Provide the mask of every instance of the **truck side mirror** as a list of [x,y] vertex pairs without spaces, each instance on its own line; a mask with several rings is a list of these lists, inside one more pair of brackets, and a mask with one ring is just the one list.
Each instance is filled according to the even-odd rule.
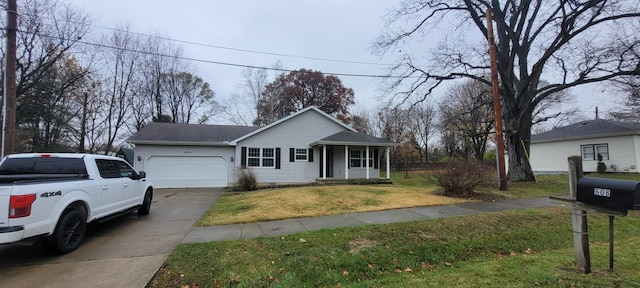
[[142,179],[146,178],[146,172],[143,171],[139,171],[138,175],[138,179]]

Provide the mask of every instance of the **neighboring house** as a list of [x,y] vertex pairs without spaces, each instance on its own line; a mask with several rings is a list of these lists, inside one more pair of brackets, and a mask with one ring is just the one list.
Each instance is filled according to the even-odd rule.
[[640,162],[640,124],[629,123],[600,119],[578,122],[577,123],[551,130],[540,134],[532,135],[530,156],[533,172],[542,173],[567,172],[568,168],[567,157],[574,155],[581,155],[583,172],[596,172],[599,153],[607,167],[607,172],[630,172],[637,173]]
[[116,152],[115,156],[118,157],[125,159],[128,163],[132,165],[134,164],[133,159],[134,161],[134,151],[133,149],[125,148],[121,148]]
[[139,170],[143,170],[154,180],[154,186],[162,188],[195,187],[222,187],[233,186],[236,181],[236,170],[242,168],[252,169],[259,183],[273,185],[315,182],[319,179],[380,179],[381,158],[385,155],[387,169],[384,177],[389,178],[389,148],[399,145],[388,140],[370,136],[360,133],[317,108],[312,106],[299,111],[264,127],[159,123],[150,123],[126,141],[135,145],[134,167]]

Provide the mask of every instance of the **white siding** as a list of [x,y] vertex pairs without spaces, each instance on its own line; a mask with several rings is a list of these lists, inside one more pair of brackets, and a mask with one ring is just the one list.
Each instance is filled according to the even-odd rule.
[[[602,160],[608,167],[607,172],[614,172],[610,165],[617,165],[615,171],[622,172],[638,172],[638,155],[640,155],[638,144],[640,140],[639,136],[616,136],[618,137],[596,138],[531,144],[531,161],[532,169],[536,172],[564,172],[568,171],[567,157],[574,155],[581,155],[581,145],[598,144],[608,144],[609,160]],[[597,160],[583,160],[583,171],[588,172],[597,172]]]
[[[169,156],[174,157],[182,157],[186,158],[191,157],[219,157],[223,159],[227,167],[226,172],[227,186],[232,186],[235,181],[234,174],[235,159],[231,160],[234,157],[235,147],[219,147],[197,146],[174,146],[146,145],[139,144],[135,146],[134,153],[134,168],[137,170],[149,170],[149,168],[145,166],[149,160],[153,157]],[[216,163],[220,163],[218,160]]]
[[[311,148],[310,144],[323,138],[345,130],[344,127],[320,114],[313,110],[310,110],[297,116],[241,141],[237,145],[235,157],[238,160],[234,162],[236,167],[240,167],[241,147],[264,148],[281,148],[281,169],[276,169],[272,167],[259,168],[257,167],[247,167],[253,169],[257,177],[258,182],[263,183],[303,183],[314,182],[319,175],[320,159],[320,148],[314,149],[313,162],[305,162],[301,161],[289,162],[289,149],[294,148],[307,149]],[[342,148],[334,149],[334,155],[344,153]],[[334,174],[339,169],[344,169],[335,167]]]

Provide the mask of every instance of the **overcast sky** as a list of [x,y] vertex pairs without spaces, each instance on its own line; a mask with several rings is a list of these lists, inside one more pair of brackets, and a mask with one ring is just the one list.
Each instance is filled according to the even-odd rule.
[[[302,68],[318,70],[326,74],[335,73],[348,74],[383,75],[388,64],[394,63],[393,57],[381,58],[370,53],[371,42],[384,30],[383,16],[391,9],[400,4],[400,0],[319,0],[315,1],[293,0],[271,0],[267,1],[249,0],[218,1],[204,0],[174,1],[162,0],[63,0],[95,17],[94,33],[110,33],[101,27],[113,28],[120,24],[130,24],[130,31],[146,34],[161,34],[173,39],[221,47],[217,48],[175,42],[184,48],[185,57],[203,60],[194,62],[195,73],[208,82],[216,93],[216,99],[221,103],[235,92],[242,78],[241,72],[243,68],[206,62],[222,62],[232,64],[268,67],[279,61],[285,69],[297,70]],[[343,76],[338,76],[345,86],[355,90],[356,108],[377,108],[382,102],[378,78]],[[597,100],[610,93],[600,87],[586,89],[572,90],[577,102],[583,113],[592,118],[594,107],[599,105],[601,112],[608,111],[612,103],[610,96],[607,104]],[[238,50],[249,50],[255,52],[244,52]]]
[[[279,60],[285,69],[297,70],[302,68],[318,70],[324,73],[383,75],[387,64],[393,63],[392,59],[381,59],[370,52],[371,43],[383,29],[383,16],[400,0],[334,0],[312,1],[289,0],[265,1],[228,1],[192,0],[187,1],[129,0],[64,0],[94,17],[94,33],[110,33],[101,27],[113,28],[120,24],[129,24],[132,31],[145,34],[161,34],[173,39],[223,47],[217,48],[175,42],[184,48],[185,57],[198,59],[204,62],[194,62],[195,72],[211,85],[219,102],[233,94],[242,78],[240,67],[208,63],[203,61],[223,62],[233,64],[270,67]],[[354,88],[357,107],[375,107],[379,78],[338,76],[346,87]],[[243,52],[237,50],[247,50],[266,53]]]

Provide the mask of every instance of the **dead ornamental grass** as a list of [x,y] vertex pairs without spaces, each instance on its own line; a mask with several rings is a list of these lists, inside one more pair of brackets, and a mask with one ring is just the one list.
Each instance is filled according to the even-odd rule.
[[[425,188],[390,185],[337,185],[335,186],[317,186],[271,189],[248,192],[235,193],[221,197],[218,201],[205,215],[198,224],[202,226],[257,222],[304,217],[333,215],[360,212],[427,206],[443,205],[470,202],[470,200],[440,196],[434,194],[435,188]],[[216,206],[235,207],[241,207],[233,211],[222,209],[216,209]]]

